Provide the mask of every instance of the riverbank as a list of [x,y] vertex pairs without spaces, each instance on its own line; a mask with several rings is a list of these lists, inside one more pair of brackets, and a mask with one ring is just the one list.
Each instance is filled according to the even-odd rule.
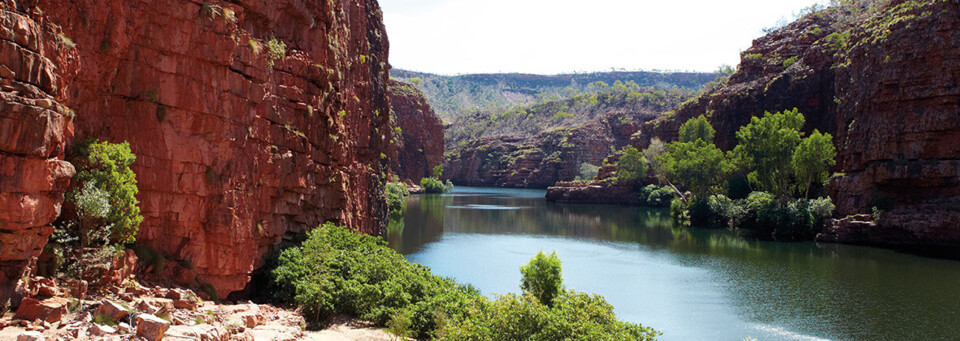
[[124,285],[104,288],[103,293],[86,297],[82,286],[66,287],[67,282],[39,277],[31,279],[33,291],[23,300],[15,314],[8,314],[0,318],[0,340],[133,340],[141,337],[148,340],[208,340],[213,341],[244,340],[309,340],[328,341],[351,340],[391,341],[399,339],[371,323],[344,316],[335,316],[324,322],[325,329],[317,331],[305,330],[305,319],[299,311],[267,304],[257,304],[248,302],[220,303],[202,299],[192,290],[180,288],[144,287],[134,280],[127,281]]

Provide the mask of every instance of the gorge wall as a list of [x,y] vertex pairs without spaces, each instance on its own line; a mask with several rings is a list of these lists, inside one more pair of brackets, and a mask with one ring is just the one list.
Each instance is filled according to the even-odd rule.
[[435,113],[422,92],[412,85],[391,79],[389,85],[389,91],[391,107],[391,125],[393,129],[393,137],[391,141],[390,170],[402,180],[410,180],[417,184],[421,178],[431,176],[432,168],[443,163],[444,151],[444,126],[439,116]]
[[54,229],[51,225],[57,217],[71,176],[75,173],[74,167],[63,160],[66,140],[73,135],[73,112],[62,104],[66,88],[63,75],[57,66],[77,56],[58,38],[59,28],[35,17],[33,9],[9,0],[0,1],[0,311],[4,310],[9,299],[15,296],[16,287],[37,257]]
[[531,138],[522,138],[506,136],[484,138],[471,140],[449,152],[444,164],[444,177],[450,179],[457,185],[526,188],[546,188],[560,181],[574,180],[580,173],[581,164],[586,163],[599,166],[613,151],[630,143],[630,135],[637,130],[640,120],[651,120],[654,115],[638,115],[637,121],[620,119],[624,114],[617,114],[606,115],[579,126],[551,130],[537,134]]
[[953,247],[960,245],[960,1],[900,1],[880,16],[872,18],[850,34],[851,47],[844,53],[838,73],[837,91],[841,105],[837,114],[838,167],[841,175],[833,178],[829,188],[840,214],[869,213],[874,206],[881,212],[875,227],[864,229],[842,221],[830,227],[824,240],[897,246],[926,245]]
[[[7,18],[24,16],[53,29],[37,41],[51,51],[62,51],[47,69],[34,65],[35,73],[54,80],[36,80],[60,85],[46,92],[75,113],[75,139],[96,138],[113,142],[128,141],[138,158],[133,167],[139,181],[141,209],[145,217],[136,240],[185,266],[168,267],[166,276],[186,285],[209,285],[222,297],[245,290],[252,272],[261,265],[264,255],[282,240],[325,221],[333,221],[367,234],[383,233],[386,208],[382,196],[386,164],[382,157],[390,139],[387,54],[388,44],[379,7],[375,1],[305,1],[301,0],[257,1],[49,0],[21,1],[5,0],[4,30],[19,30],[20,24]],[[23,138],[34,144],[9,152],[46,162],[51,184],[71,170],[57,161],[63,154],[63,140],[69,138],[69,122],[50,105],[46,127],[63,126],[46,135],[49,139]],[[53,197],[46,206],[55,206],[58,193],[39,186],[25,190]],[[56,214],[38,215],[22,210],[14,215],[50,217]],[[37,220],[21,226],[45,226],[49,222]],[[5,108],[0,115],[8,116],[12,110]],[[5,97],[3,105],[10,107],[12,102]],[[4,49],[3,55],[20,53]],[[17,140],[4,135],[2,141]]]
[[634,142],[639,147],[645,147],[654,136],[666,141],[675,140],[679,126],[689,118],[705,114],[716,129],[718,147],[728,150],[736,144],[735,132],[753,116],[796,107],[807,117],[806,130],[818,129],[832,134],[838,150],[838,165],[833,169],[836,173],[827,187],[840,216],[870,212],[875,208],[882,211],[876,224],[860,224],[853,218],[834,223],[817,240],[893,246],[929,245],[952,246],[960,244],[960,73],[960,2],[951,0],[921,1],[897,0],[879,8],[864,8],[859,17],[850,12],[833,9],[808,15],[789,25],[754,41],[753,46],[744,52],[739,69],[724,85],[707,92],[694,101],[680,107],[676,114],[643,124]]

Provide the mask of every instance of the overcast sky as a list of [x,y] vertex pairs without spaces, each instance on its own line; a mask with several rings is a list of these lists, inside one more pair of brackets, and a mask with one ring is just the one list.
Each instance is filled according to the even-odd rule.
[[739,62],[739,52],[749,47],[754,39],[762,35],[762,29],[774,25],[783,18],[790,19],[800,10],[820,1],[815,0],[476,0],[380,0],[390,44],[390,63],[397,68],[444,74],[512,72],[551,74],[579,71],[608,71],[612,68],[632,70],[681,70],[714,71],[722,64],[735,65]]

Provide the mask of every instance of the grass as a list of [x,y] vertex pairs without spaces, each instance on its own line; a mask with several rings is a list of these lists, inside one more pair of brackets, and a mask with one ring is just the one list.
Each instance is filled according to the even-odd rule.
[[109,317],[104,314],[100,313],[101,314],[97,314],[94,318],[94,322],[98,324],[105,325],[113,327],[115,327],[118,325],[116,321],[113,320]]

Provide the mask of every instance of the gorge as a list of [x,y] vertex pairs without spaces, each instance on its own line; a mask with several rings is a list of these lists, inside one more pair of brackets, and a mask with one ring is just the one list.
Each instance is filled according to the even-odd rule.
[[[266,288],[257,278],[271,274],[278,253],[326,222],[360,234],[386,237],[392,247],[415,261],[441,260],[446,256],[423,256],[425,250],[474,241],[444,240],[463,233],[491,246],[511,240],[483,241],[479,236],[523,235],[554,236],[591,239],[652,249],[667,248],[678,263],[716,255],[702,245],[723,249],[723,260],[770,257],[759,267],[789,267],[784,259],[799,255],[810,261],[803,267],[853,267],[857,260],[874,265],[888,261],[898,274],[914,263],[925,276],[956,268],[950,261],[917,259],[867,248],[822,245],[829,243],[869,245],[960,258],[960,4],[955,0],[856,1],[814,10],[754,40],[736,66],[715,72],[612,72],[562,75],[488,74],[448,76],[394,69],[389,58],[388,28],[377,0],[310,1],[300,0],[0,0],[0,308],[15,311],[21,300],[36,296],[35,277],[51,258],[51,240],[64,224],[65,193],[78,189],[76,147],[89,139],[128,144],[134,155],[141,221],[134,245],[117,245],[120,251],[115,272],[160,284],[195,289],[209,299],[239,301],[262,295]],[[729,231],[701,230],[673,222],[668,211],[600,206],[562,206],[573,203],[639,205],[636,186],[617,181],[617,164],[627,148],[643,150],[655,143],[677,141],[681,124],[703,115],[716,131],[715,146],[724,151],[735,149],[738,130],[760,115],[796,108],[805,115],[804,134],[816,130],[832,134],[837,153],[828,183],[813,186],[837,208],[813,242],[780,246]],[[423,177],[437,176],[458,186],[526,189],[491,193],[469,188],[444,195],[408,195],[406,217],[390,219],[384,188],[393,181],[414,189]],[[810,321],[799,328],[806,334],[837,339],[884,336],[853,331],[849,324],[837,322],[824,334]],[[494,223],[530,227],[492,231],[469,224],[505,216]],[[661,183],[661,174],[648,173],[638,183]],[[590,208],[611,213],[612,218],[582,213]],[[826,272],[813,271],[818,284],[829,282]],[[635,218],[650,211],[657,219]],[[849,254],[853,260],[826,261]],[[533,207],[539,216],[524,216]]]

